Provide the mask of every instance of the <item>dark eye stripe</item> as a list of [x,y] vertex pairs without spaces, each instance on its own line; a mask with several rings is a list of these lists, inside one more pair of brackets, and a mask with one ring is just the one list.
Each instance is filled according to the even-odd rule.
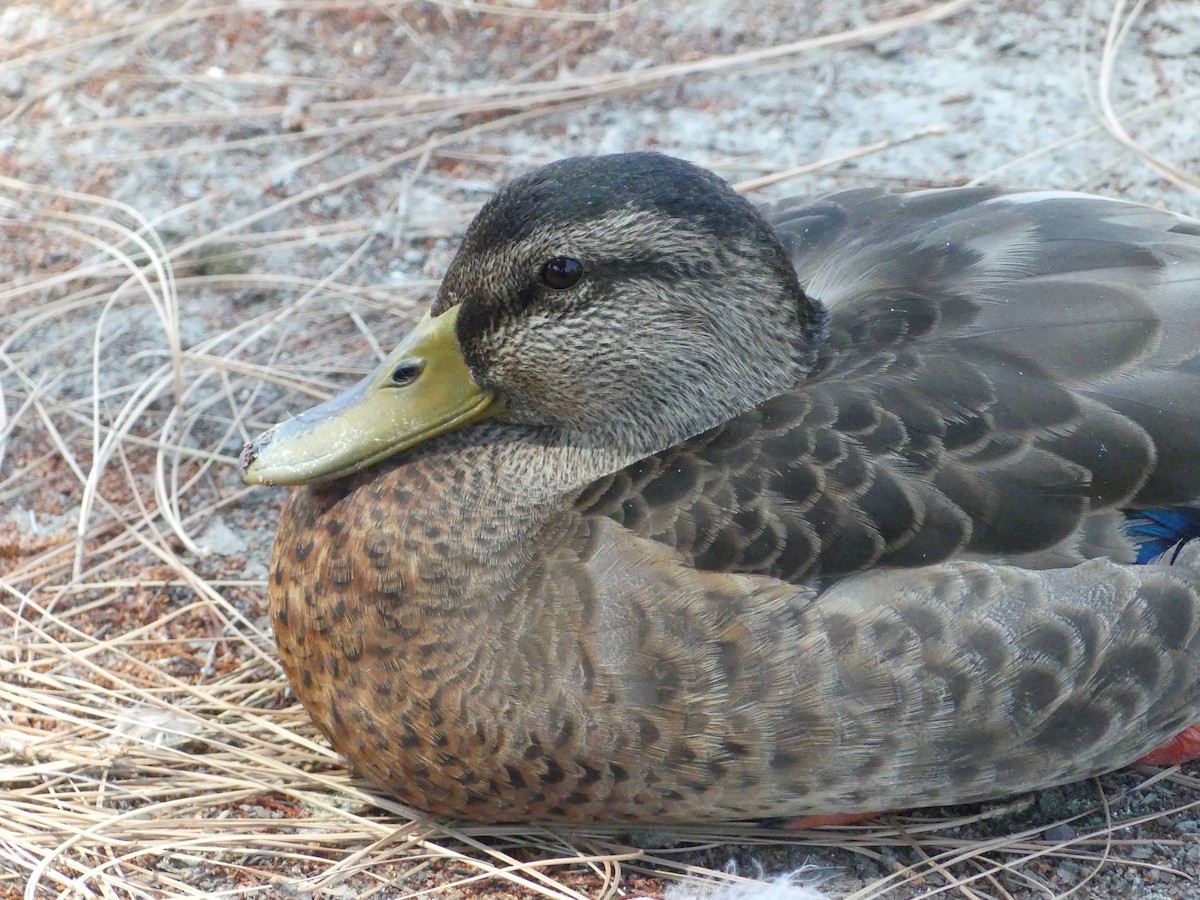
[[583,266],[578,260],[567,257],[554,257],[543,264],[541,271],[541,280],[544,285],[554,290],[567,290],[579,282],[583,275]]

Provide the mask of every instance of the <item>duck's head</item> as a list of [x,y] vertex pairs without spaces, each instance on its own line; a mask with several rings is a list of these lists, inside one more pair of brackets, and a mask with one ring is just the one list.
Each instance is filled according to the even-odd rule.
[[823,313],[802,291],[786,251],[762,215],[713,173],[657,153],[564,159],[520,177],[491,197],[471,223],[428,315],[379,367],[351,391],[276,427],[248,445],[243,454],[244,476],[251,483],[303,484],[347,475],[437,435],[485,418],[540,427],[637,458],[686,439],[790,387],[803,378],[811,362]]

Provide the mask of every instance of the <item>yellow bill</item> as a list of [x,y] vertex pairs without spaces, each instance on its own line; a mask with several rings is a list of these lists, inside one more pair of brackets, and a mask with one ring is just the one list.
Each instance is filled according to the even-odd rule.
[[242,456],[243,479],[250,484],[298,485],[320,482],[352,474],[422,442],[475,421],[495,416],[503,408],[494,395],[477,386],[464,360],[454,331],[459,308],[455,306],[435,318],[427,313],[414,330],[370,375],[349,391],[272,428],[245,446]]

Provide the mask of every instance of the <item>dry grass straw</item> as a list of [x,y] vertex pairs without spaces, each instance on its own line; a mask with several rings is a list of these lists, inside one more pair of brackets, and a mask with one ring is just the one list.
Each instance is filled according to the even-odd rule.
[[[632,837],[599,830],[446,825],[369,792],[349,777],[289,695],[266,627],[264,573],[253,564],[269,540],[279,497],[241,487],[236,475],[236,450],[248,436],[341,383],[346,359],[365,367],[363,345],[379,353],[434,281],[410,275],[399,292],[363,275],[400,246],[429,246],[462,228],[475,201],[463,194],[433,210],[408,208],[411,185],[436,164],[493,165],[481,137],[539,123],[572,108],[707,77],[789,64],[806,54],[867,41],[962,10],[971,0],[908,6],[863,27],[748,51],[601,75],[554,78],[555,52],[500,84],[460,91],[384,85],[371,95],[337,99],[337,85],[311,78],[312,102],[293,105],[267,70],[238,76],[236,113],[206,96],[208,110],[159,111],[147,99],[168,86],[183,98],[210,91],[203,78],[161,72],[145,62],[156,42],[232,35],[242,17],[255,14],[383,18],[419,47],[428,42],[400,3],[226,2],[130,5],[105,20],[65,3],[60,30],[9,50],[0,73],[26,73],[32,87],[4,114],[4,128],[42,129],[50,144],[126,133],[122,150],[108,139],[71,191],[27,175],[0,177],[4,283],[0,290],[0,505],[7,513],[0,534],[0,895],[34,897],[279,896],[284,887],[359,896],[456,895],[503,885],[520,895],[578,899],[657,889],[664,878],[754,881],[709,864],[727,843],[761,849],[790,845],[834,848],[880,862],[895,859],[886,848],[909,850],[914,861],[853,895],[856,900],[916,893],[1007,897],[1018,885],[1050,897],[1038,860],[1077,861],[1085,873],[1113,860],[1150,867],[1126,856],[1133,819],[1111,820],[1102,790],[1096,809],[1079,814],[1071,837],[1050,842],[1037,830],[982,841],[960,830],[980,818],[890,817],[882,823],[804,834],[754,826],[694,828]],[[261,196],[249,205],[218,188],[153,218],[105,196],[122,174],[166,160],[236,159],[256,159]],[[450,27],[479,12],[521,24],[566,23],[574,47],[619,24],[627,8],[602,11],[444,1],[431,7]],[[1118,112],[1112,96],[1117,57],[1139,10],[1116,4],[1096,80],[1101,122],[1128,148],[1179,182],[1196,182],[1146,149],[1127,130],[1143,112]],[[107,83],[112,104],[90,120],[53,116],[62,96],[92,97]],[[387,206],[349,203],[339,216],[305,214],[324,197],[393,189]],[[254,127],[283,118],[299,122],[294,132]],[[245,134],[206,137],[236,119]],[[746,189],[805,172],[766,173]],[[178,224],[193,213],[204,229],[190,235]],[[1174,772],[1164,777],[1195,791],[1188,777]]]

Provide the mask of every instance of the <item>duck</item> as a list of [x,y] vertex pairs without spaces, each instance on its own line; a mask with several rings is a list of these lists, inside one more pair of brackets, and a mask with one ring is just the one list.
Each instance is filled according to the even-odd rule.
[[1168,764],[1200,755],[1200,540],[1200,369],[1200,220],[1136,203],[1075,193],[960,187],[904,193],[868,188],[754,205],[709,170],[654,152],[561,159],[520,176],[490,196],[468,227],[428,312],[392,353],[348,393],[281,423],[246,445],[241,463],[247,483],[292,486],[273,546],[268,595],[278,650],[292,690],[335,749],[373,787],[429,814],[465,821],[661,825],[840,815],[984,801],[1072,782],[1143,760]]

